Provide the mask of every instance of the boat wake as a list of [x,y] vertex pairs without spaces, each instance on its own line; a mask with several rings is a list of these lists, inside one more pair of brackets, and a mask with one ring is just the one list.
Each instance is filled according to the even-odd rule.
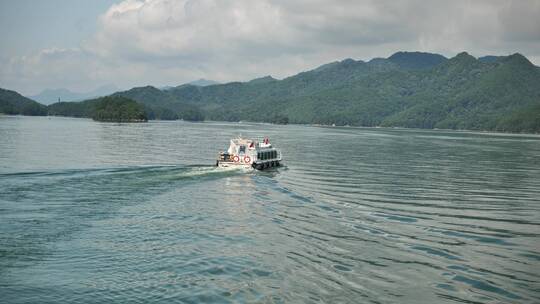
[[213,166],[203,165],[162,165],[160,166],[147,166],[125,167],[99,168],[77,169],[20,172],[0,173],[0,179],[7,179],[21,177],[33,178],[46,177],[56,177],[107,176],[134,175],[135,177],[154,176],[160,176],[166,178],[178,178],[219,174],[227,172],[240,172],[249,170],[240,170],[240,168],[221,168]]
[[83,191],[89,193],[100,193],[107,196],[123,190],[134,189],[141,193],[159,189],[165,191],[172,187],[176,187],[195,182],[202,182],[244,174],[249,171],[238,168],[221,168],[205,165],[191,165],[185,166],[165,165],[163,166],[154,166],[111,168],[74,169],[8,173],[0,174],[0,192],[3,199],[8,201],[21,199],[21,193],[26,193],[40,189],[44,191],[58,191],[70,196],[73,191]]

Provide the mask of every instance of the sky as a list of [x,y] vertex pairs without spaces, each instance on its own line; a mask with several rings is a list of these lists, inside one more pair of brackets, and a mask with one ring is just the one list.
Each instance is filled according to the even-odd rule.
[[451,57],[464,50],[474,56],[522,54],[535,64],[540,64],[540,0],[464,0],[442,1],[405,0],[399,1],[371,0],[192,0],[0,0],[0,87],[18,91],[24,95],[34,95],[45,89],[66,88],[73,91],[86,92],[101,86],[111,84],[124,89],[143,85],[174,86],[202,78],[223,82],[248,80],[269,75],[279,79],[334,61],[349,58],[366,61],[375,57],[387,57],[398,51],[420,51],[436,53]]

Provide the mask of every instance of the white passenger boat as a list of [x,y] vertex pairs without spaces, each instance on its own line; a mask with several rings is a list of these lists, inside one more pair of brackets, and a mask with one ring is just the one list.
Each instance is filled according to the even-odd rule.
[[216,166],[221,167],[240,167],[249,168],[251,167],[260,170],[280,166],[282,160],[280,151],[272,146],[268,138],[261,141],[256,140],[246,139],[240,137],[235,139],[231,139],[229,149],[225,152],[220,152],[219,156],[216,162]]

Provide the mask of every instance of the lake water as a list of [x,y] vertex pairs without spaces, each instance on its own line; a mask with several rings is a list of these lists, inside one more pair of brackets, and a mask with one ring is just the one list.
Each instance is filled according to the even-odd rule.
[[[540,303],[540,136],[418,130],[345,128],[228,123],[151,122],[146,124],[98,123],[84,119],[0,116],[0,303],[408,303]],[[240,134],[246,137],[268,136],[274,145],[281,148],[286,166],[274,171],[256,172],[213,168],[218,151],[226,149],[230,138]]]

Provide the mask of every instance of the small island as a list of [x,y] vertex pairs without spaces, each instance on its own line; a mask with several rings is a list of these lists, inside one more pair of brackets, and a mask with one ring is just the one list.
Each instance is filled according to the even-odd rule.
[[131,99],[119,96],[110,96],[97,99],[94,105],[94,110],[91,116],[93,120],[104,122],[147,122],[148,120],[144,110],[144,107]]

